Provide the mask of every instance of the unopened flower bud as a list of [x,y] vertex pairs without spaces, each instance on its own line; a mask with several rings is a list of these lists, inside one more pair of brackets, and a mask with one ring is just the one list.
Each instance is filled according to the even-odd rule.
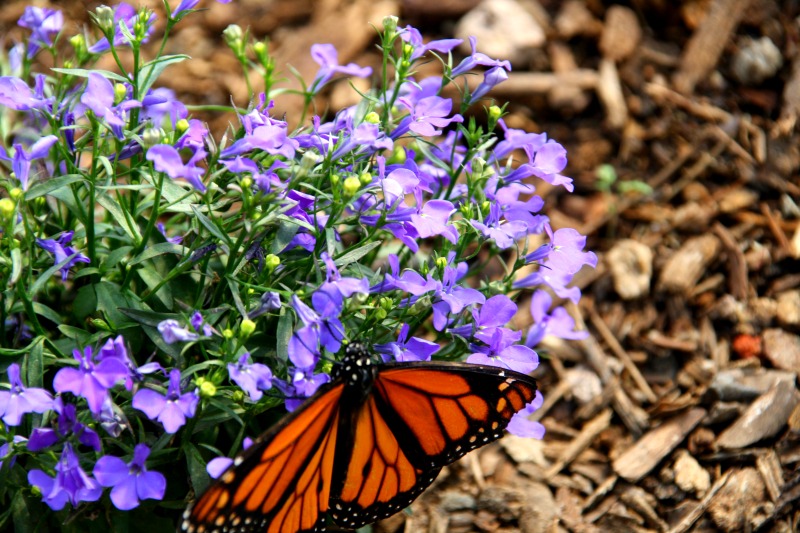
[[500,118],[502,114],[502,110],[499,106],[493,105],[491,106],[490,106],[488,111],[489,119],[492,121],[496,121]]
[[448,264],[448,259],[445,257],[437,257],[435,260],[436,267],[441,270],[445,270],[444,269]]
[[425,295],[418,299],[409,309],[410,314],[415,315],[429,311],[432,304],[431,299],[429,295]]
[[233,392],[232,397],[233,401],[237,403],[241,403],[245,400],[245,395],[243,391],[238,389]]
[[164,136],[164,132],[161,128],[146,128],[142,135],[142,139],[145,148],[149,148],[158,144],[160,144]]
[[15,210],[15,202],[9,198],[2,198],[0,201],[0,215],[4,220],[13,217]]
[[217,391],[216,385],[212,382],[208,380],[204,380],[199,386],[199,392],[201,397],[206,398],[210,398],[215,396]]
[[374,111],[370,111],[372,112],[367,113],[364,118],[364,122],[371,124],[379,124],[380,122],[380,117],[378,113]]
[[386,33],[390,34],[395,32],[397,28],[398,22],[398,16],[387,16],[383,18],[382,24],[384,29]]
[[264,258],[265,265],[270,272],[274,271],[277,266],[279,266],[281,262],[280,258],[274,254],[269,254]]
[[361,183],[358,177],[351,175],[344,180],[343,185],[344,191],[347,196],[352,196],[361,188]]
[[407,155],[405,149],[401,146],[395,146],[390,156],[387,161],[387,164],[403,164],[407,159]]
[[366,185],[372,182],[372,176],[370,172],[364,172],[359,175],[359,180],[362,185]]
[[222,336],[226,339],[231,339],[234,337],[234,333],[232,329],[228,328],[225,328],[222,332]]
[[189,121],[186,118],[178,120],[175,126],[176,130],[177,131],[182,134],[183,133],[189,129],[190,125]]
[[252,320],[245,318],[247,319],[243,319],[240,325],[240,338],[247,338],[252,335],[256,328],[256,324]]
[[243,31],[240,26],[235,24],[230,24],[223,32],[223,36],[227,45],[235,50],[239,48],[243,37]]
[[96,22],[101,29],[105,32],[113,30],[114,24],[114,13],[111,7],[103,5],[96,7],[95,16]]
[[9,191],[9,195],[13,200],[18,201],[24,196],[24,192],[21,188],[15,187]]
[[394,301],[390,298],[385,297],[381,297],[379,300],[379,306],[383,309],[388,311],[395,307]]
[[248,190],[252,187],[253,183],[253,179],[249,176],[245,176],[240,180],[240,184],[243,190]]
[[111,329],[107,322],[102,319],[97,318],[93,318],[88,321],[97,329],[103,331],[111,331]]
[[386,318],[387,314],[388,314],[387,311],[381,308],[377,308],[375,312],[375,316],[378,320],[382,320]]
[[127,88],[124,84],[120,83],[116,83],[114,86],[114,95],[115,99],[114,100],[116,104],[124,100],[128,92]]
[[414,46],[408,43],[404,43],[402,48],[403,56],[404,57],[410,57],[414,50]]
[[253,44],[253,50],[257,58],[263,63],[266,57],[267,49],[267,45],[263,42],[259,41]]

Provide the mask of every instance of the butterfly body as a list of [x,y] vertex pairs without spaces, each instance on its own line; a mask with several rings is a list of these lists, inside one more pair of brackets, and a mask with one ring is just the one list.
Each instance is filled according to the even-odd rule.
[[274,427],[258,438],[185,514],[182,529],[188,533],[234,532],[307,533],[325,530],[326,516],[339,526],[354,529],[396,513],[410,504],[436,477],[441,468],[476,448],[501,437],[511,417],[533,399],[536,391],[535,381],[527,376],[499,368],[456,363],[403,363],[375,364],[364,346],[354,343],[348,346],[343,361],[333,369],[332,381]]

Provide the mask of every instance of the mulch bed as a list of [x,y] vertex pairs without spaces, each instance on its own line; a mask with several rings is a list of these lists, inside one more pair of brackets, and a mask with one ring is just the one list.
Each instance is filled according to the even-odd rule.
[[[515,59],[510,79],[492,94],[500,101],[510,101],[508,126],[546,132],[567,147],[577,195],[539,191],[548,201],[553,227],[574,227],[589,236],[588,247],[600,256],[599,268],[581,272],[577,279],[585,294],[579,309],[572,309],[592,335],[587,341],[548,344],[536,375],[547,400],[537,416],[549,431],[542,442],[509,436],[450,467],[410,509],[375,526],[381,532],[554,531],[797,531],[800,526],[800,335],[800,148],[796,125],[800,110],[800,33],[798,3],[755,0],[632,1],[622,5],[601,0],[503,0],[503,13],[492,12],[492,1],[350,0],[236,0],[230,5],[215,4],[179,32],[169,53],[190,51],[195,59],[172,68],[166,81],[186,100],[197,104],[246,103],[246,90],[237,62],[218,37],[227,24],[249,25],[254,36],[269,36],[278,65],[291,65],[308,80],[317,70],[307,51],[312,43],[329,42],[337,46],[341,63],[377,64],[374,29],[386,14],[396,14],[432,39],[459,35],[470,22],[485,31],[478,48],[508,49]],[[339,85],[317,104],[334,110],[350,104],[349,87]],[[25,4],[19,1],[3,9],[0,33],[14,25]],[[222,133],[232,117],[207,115],[212,128]],[[281,100],[277,112],[296,116],[298,102]],[[84,2],[58,4],[79,21]]]

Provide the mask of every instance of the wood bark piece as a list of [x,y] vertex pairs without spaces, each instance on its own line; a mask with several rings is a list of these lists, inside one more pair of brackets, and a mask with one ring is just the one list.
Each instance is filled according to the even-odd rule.
[[576,458],[582,451],[589,447],[596,437],[609,426],[611,420],[612,412],[610,409],[606,409],[586,424],[581,432],[563,451],[561,455],[558,459],[545,473],[545,478],[549,479],[553,477]]
[[717,257],[721,249],[721,242],[715,235],[706,234],[686,241],[681,248],[668,259],[660,274],[658,285],[661,290],[672,293],[681,294],[687,294],[694,286],[706,271],[711,262]]
[[615,290],[620,297],[625,300],[632,300],[649,294],[652,279],[653,261],[653,255],[652,248],[640,242],[630,239],[622,239],[617,242],[606,255],[605,260],[611,273]]
[[779,381],[771,390],[761,396],[752,403],[739,418],[718,437],[717,444],[720,448],[732,449],[746,447],[763,439],[773,436],[785,426],[793,410],[800,402],[800,395],[792,382]]
[[676,88],[679,92],[686,94],[692,93],[697,82],[705,78],[715,67],[734,30],[737,26],[750,0],[714,0],[706,16],[689,41],[682,56],[679,70],[675,75],[673,81]]
[[765,498],[765,488],[762,480],[757,470],[753,468],[745,468],[734,472],[710,504],[708,508],[709,513],[717,526],[724,531],[751,531],[763,522],[766,517],[762,516]]
[[728,471],[721,476],[714,484],[700,503],[666,533],[683,533],[689,530],[694,523],[704,514],[712,500],[716,495],[725,485],[732,474],[732,471]]
[[748,292],[748,273],[745,258],[736,239],[729,230],[719,223],[715,223],[712,227],[714,234],[718,236],[728,255],[729,273],[729,285],[731,294],[738,300],[743,300],[747,298]]
[[756,460],[756,466],[763,479],[766,488],[771,500],[775,502],[780,498],[782,489],[784,482],[782,467],[780,460],[774,449],[768,449],[765,453],[759,456]]
[[693,430],[706,414],[706,410],[702,408],[694,408],[665,422],[658,427],[648,432],[615,460],[611,464],[616,473],[627,480],[635,483],[652,470],[664,458]]
[[611,5],[606,12],[605,21],[599,47],[604,57],[614,61],[621,61],[634,53],[641,40],[642,32],[635,12],[627,7],[619,5]]
[[616,129],[620,129],[626,124],[628,116],[628,112],[617,68],[613,60],[605,58],[600,61],[599,70],[599,82],[597,88],[597,93],[606,110],[606,120],[609,126]]
[[777,368],[793,372],[800,377],[800,336],[778,328],[771,328],[763,332],[763,349],[765,357]]

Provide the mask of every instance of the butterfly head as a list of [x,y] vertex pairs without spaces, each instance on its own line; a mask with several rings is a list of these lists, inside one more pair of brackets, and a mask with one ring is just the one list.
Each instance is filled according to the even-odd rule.
[[370,349],[365,344],[358,342],[352,342],[345,347],[344,352],[344,358],[338,363],[334,367],[332,375],[335,378],[341,377],[355,385],[358,383],[360,387],[372,380],[374,371],[376,370],[374,357]]

